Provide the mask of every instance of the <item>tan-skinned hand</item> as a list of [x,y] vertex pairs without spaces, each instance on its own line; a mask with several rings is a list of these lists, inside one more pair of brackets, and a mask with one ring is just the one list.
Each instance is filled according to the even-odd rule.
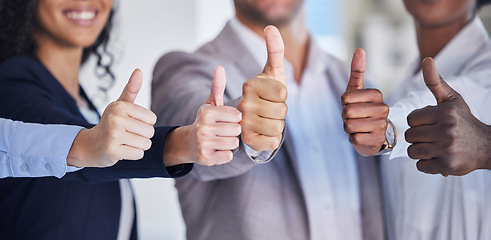
[[238,109],[242,112],[242,122],[241,120],[242,132],[241,137],[243,142],[254,150],[259,151],[273,150],[277,149],[280,145],[285,124],[284,120],[286,116],[288,108],[286,104],[287,95],[286,78],[284,64],[284,46],[282,38],[277,28],[273,26],[267,26],[264,31],[268,55],[268,59],[266,64],[262,73],[253,78],[246,81],[242,87],[242,97],[238,105]]
[[383,101],[383,95],[378,89],[365,89],[363,85],[363,80],[366,67],[366,56],[363,49],[357,49],[354,54],[351,65],[351,72],[346,91],[341,97],[343,107],[342,116],[344,124],[344,130],[349,136],[349,140],[359,154],[366,156],[372,156],[378,153],[386,140],[387,117],[389,112],[389,108]]

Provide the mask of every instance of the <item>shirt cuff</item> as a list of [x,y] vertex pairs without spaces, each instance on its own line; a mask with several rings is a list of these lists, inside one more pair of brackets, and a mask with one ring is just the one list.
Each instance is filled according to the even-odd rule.
[[46,125],[26,123],[16,122],[11,139],[10,149],[8,152],[8,157],[11,169],[12,177],[37,177],[54,176],[60,178],[64,176],[68,169],[66,159],[76,136],[84,128],[78,126],[56,125]]
[[394,126],[394,130],[396,133],[396,144],[390,153],[390,159],[392,159],[402,157],[408,157],[407,153],[407,149],[409,146],[409,142],[408,144],[405,140],[405,132],[409,127],[406,118],[407,114],[401,111],[400,112],[398,108],[394,108],[393,112],[392,109],[389,114],[389,118],[390,118]]
[[247,154],[249,158],[256,162],[265,162],[270,159],[274,152],[275,151],[264,151],[258,152],[249,147],[248,145],[244,144],[246,154]]

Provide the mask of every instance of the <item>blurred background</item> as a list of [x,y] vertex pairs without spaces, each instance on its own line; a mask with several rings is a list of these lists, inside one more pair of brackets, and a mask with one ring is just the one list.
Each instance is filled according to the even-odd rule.
[[[144,85],[135,103],[150,108],[150,87],[154,65],[163,54],[174,50],[193,51],[206,42],[211,40],[217,35],[234,12],[232,0],[140,0],[138,1],[116,1],[115,24],[109,49],[114,55],[113,70],[117,78],[114,86],[105,94],[98,90],[99,81],[96,76],[94,58],[84,66],[81,75],[82,84],[101,112],[107,105],[118,97],[134,68],[140,68],[144,74]],[[367,51],[367,69],[371,78],[384,93],[388,92],[404,75],[417,56],[416,44],[412,22],[405,10],[401,0],[305,0],[309,27],[312,33],[323,49],[344,60],[349,62],[354,49],[361,47]],[[174,240],[185,239],[185,231],[173,179],[137,179],[132,181],[138,210],[138,223],[140,239],[144,240],[165,239]],[[491,30],[491,8],[483,8],[479,13],[489,31]]]

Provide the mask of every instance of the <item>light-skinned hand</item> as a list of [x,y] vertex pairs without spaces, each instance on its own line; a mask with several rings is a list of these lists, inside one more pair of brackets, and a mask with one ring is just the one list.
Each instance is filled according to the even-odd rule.
[[151,139],[154,134],[154,130],[153,126],[157,118],[155,114],[149,110],[134,103],[142,84],[143,78],[142,72],[137,68],[131,76],[121,95],[118,100],[108,105],[103,114],[98,124],[94,128],[82,130],[76,137],[67,158],[68,165],[78,167],[106,167],[114,165],[120,160],[140,160],[144,155],[144,151],[149,149],[152,144]]
[[235,108],[223,105],[223,99],[226,83],[226,78],[225,71],[221,65],[215,68],[210,94],[206,102],[202,105],[198,111],[195,122],[191,125],[178,128],[172,132],[168,139],[164,148],[164,159],[168,159],[168,164],[173,165],[181,163],[195,163],[207,166],[220,165],[230,162],[233,158],[233,150],[239,146],[239,141],[238,137],[241,133],[241,127],[240,122],[242,118],[242,113]]
[[238,109],[242,112],[242,122],[241,120],[242,132],[241,137],[243,142],[254,150],[258,151],[273,150],[277,149],[280,145],[285,124],[284,120],[288,110],[286,103],[287,95],[286,78],[284,64],[284,46],[282,38],[278,29],[273,26],[267,26],[264,31],[268,55],[268,59],[266,64],[262,73],[253,78],[246,81],[242,87],[242,97],[238,105]]

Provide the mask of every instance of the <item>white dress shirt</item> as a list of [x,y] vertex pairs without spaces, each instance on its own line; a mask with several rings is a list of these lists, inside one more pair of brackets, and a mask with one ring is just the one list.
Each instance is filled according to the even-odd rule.
[[[133,194],[131,184],[129,179],[121,179],[119,181],[120,187],[121,205],[120,220],[118,232],[118,236],[117,240],[126,240],[130,239],[131,234],[135,217],[134,197]],[[90,109],[88,103],[82,98],[78,103],[80,111],[88,123],[95,124],[99,122],[100,118],[98,113]]]
[[80,168],[68,167],[66,159],[69,151],[76,136],[83,128],[78,126],[56,125],[46,125],[18,122],[0,118],[0,178],[11,177],[37,177],[54,176],[60,178],[64,176],[66,172],[78,170]]
[[[311,240],[326,239],[361,239],[362,235],[358,179],[356,161],[354,152],[343,129],[341,114],[340,98],[334,94],[329,85],[329,80],[326,73],[328,64],[324,54],[313,40],[311,41],[307,62],[300,85],[295,81],[292,65],[285,60],[285,65],[287,76],[288,98],[287,102],[289,109],[286,120],[288,128],[287,136],[293,139],[297,159],[302,159],[297,164],[308,215]],[[264,66],[267,59],[267,53],[264,39],[260,37],[246,27],[235,18],[230,21],[232,27],[260,66]],[[338,70],[347,72],[347,68]]]
[[[393,160],[383,159],[382,168],[384,183],[385,200],[387,208],[390,239],[446,240],[451,239],[467,239],[480,240],[491,239],[491,170],[477,170],[465,176],[458,177],[452,176],[431,175],[420,172],[416,169],[416,160],[409,159],[406,151],[409,144],[404,140],[404,132],[408,127],[406,117],[412,111],[428,105],[436,105],[436,100],[424,84],[421,71],[415,71],[420,64],[415,62],[412,74],[404,80],[389,101],[395,103],[391,108],[389,117],[396,127],[398,142],[390,156]],[[462,95],[476,117],[487,124],[491,124],[491,112],[488,108],[491,104],[491,43],[487,33],[479,18],[475,17],[434,59],[440,74],[449,84]],[[404,99],[396,103],[397,99]]]

